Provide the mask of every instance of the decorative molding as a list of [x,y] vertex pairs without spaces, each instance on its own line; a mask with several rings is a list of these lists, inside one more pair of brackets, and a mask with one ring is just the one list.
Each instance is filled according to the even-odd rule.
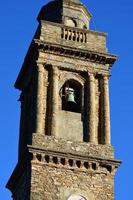
[[70,80],[74,80],[79,83],[83,88],[85,81],[85,80],[82,76],[77,73],[70,73],[64,72],[66,73],[61,73],[60,76],[60,83],[59,87],[62,88],[65,82],[69,81]]
[[36,162],[35,163],[48,165],[56,167],[64,167],[68,169],[85,171],[89,170],[88,172],[90,171],[96,173],[101,173],[102,170],[105,174],[109,173],[114,174],[115,169],[117,169],[121,162],[122,161],[100,158],[98,157],[84,156],[73,154],[65,154],[65,153],[48,150],[44,150],[35,148],[30,146],[28,146],[30,152],[32,156],[32,162]]
[[55,45],[51,43],[47,43],[39,40],[34,39],[35,45],[37,45],[39,50],[43,52],[46,52],[62,56],[68,56],[72,58],[77,58],[83,60],[85,60],[97,63],[107,65],[105,64],[109,64],[109,68],[110,67],[113,65],[117,58],[117,56],[109,54],[102,53],[98,52],[85,50],[74,48],[68,47],[61,45]]

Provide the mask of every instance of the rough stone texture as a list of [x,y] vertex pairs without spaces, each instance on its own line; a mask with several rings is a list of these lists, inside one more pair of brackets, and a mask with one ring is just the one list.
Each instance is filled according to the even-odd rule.
[[59,200],[66,200],[72,194],[79,194],[83,196],[87,199],[96,200],[96,199],[101,200],[105,200],[110,199],[108,200],[113,200],[113,186],[114,182],[113,180],[114,176],[111,174],[106,174],[105,172],[101,172],[101,171],[96,172],[92,170],[83,171],[79,169],[70,169],[66,167],[62,166],[55,167],[54,165],[39,164],[38,162],[33,162],[32,165],[32,180],[31,178],[32,186],[32,193],[33,195],[31,199],[34,200],[38,199],[41,200],[54,200],[52,199]]
[[114,157],[114,151],[112,146],[110,145],[101,145],[93,144],[85,142],[78,142],[77,140],[73,141],[72,140],[60,139],[54,138],[50,136],[46,136],[44,137],[40,136],[36,133],[34,133],[33,136],[33,146],[37,148],[56,151],[60,151],[64,153],[73,153],[89,156],[94,156],[113,159]]

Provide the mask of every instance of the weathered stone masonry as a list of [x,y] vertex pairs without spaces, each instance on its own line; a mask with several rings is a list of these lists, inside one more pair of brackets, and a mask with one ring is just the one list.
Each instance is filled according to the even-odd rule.
[[106,34],[90,30],[89,26],[91,15],[84,5],[78,0],[55,0],[42,7],[38,17],[39,25],[32,41],[21,70],[14,86],[21,91],[20,99],[21,105],[20,135],[19,140],[19,157],[17,165],[7,184],[11,192],[14,200],[69,200],[73,199],[73,195],[76,195],[77,199],[92,200],[114,200],[114,177],[116,170],[121,162],[114,159],[114,151],[111,143],[110,120],[109,89],[109,84],[110,70],[117,57],[107,52],[106,43]]

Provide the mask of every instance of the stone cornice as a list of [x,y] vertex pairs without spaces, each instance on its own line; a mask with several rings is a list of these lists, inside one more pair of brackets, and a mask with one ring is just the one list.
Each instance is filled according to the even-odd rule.
[[77,170],[84,171],[88,173],[104,173],[105,175],[110,174],[114,175],[115,172],[121,163],[121,161],[119,160],[105,158],[93,156],[87,156],[83,154],[69,153],[65,153],[60,151],[56,151],[45,149],[40,148],[29,145],[28,146],[28,150],[27,154],[23,159],[22,161],[18,163],[11,176],[6,186],[6,187],[12,191],[15,189],[17,182],[19,177],[21,177],[27,166],[31,165],[31,161],[36,164],[43,165],[49,165],[52,167],[66,168],[70,170]]
[[86,60],[88,61],[97,63],[105,65],[107,64],[109,65],[109,69],[113,65],[117,58],[117,56],[115,55],[110,54],[101,52],[91,51],[80,49],[68,47],[61,45],[54,44],[48,43],[38,40],[34,40],[35,42],[35,44],[37,44],[40,51],[51,53],[58,55],[68,56],[72,58],[77,58],[82,60]]
[[[38,58],[38,51],[40,51],[56,55],[63,56],[71,58],[78,59],[85,61],[96,63],[109,66],[108,67],[108,69],[110,69],[116,60],[118,56],[110,54],[101,52],[85,50],[77,48],[68,47],[63,45],[48,43],[35,39],[32,42],[27,54],[20,72],[17,79],[15,83],[15,88],[22,89],[22,84],[23,78],[28,70],[31,70],[30,66],[26,63],[31,63],[31,55],[34,55],[34,60],[33,62],[36,62]],[[31,64],[34,65],[33,63]],[[32,58],[33,60],[33,57]]]
[[54,156],[65,157],[70,159],[74,159],[79,160],[88,161],[88,160],[92,162],[96,161],[102,163],[107,164],[114,165],[118,167],[121,163],[121,161],[120,160],[110,159],[104,158],[97,156],[99,157],[93,156],[89,156],[88,154],[88,156],[81,154],[83,155],[76,153],[78,154],[74,153],[65,153],[60,151],[56,151],[44,149],[41,149],[37,147],[35,147],[28,145],[29,151],[29,152],[33,153],[37,153],[35,154],[39,153],[46,154]]

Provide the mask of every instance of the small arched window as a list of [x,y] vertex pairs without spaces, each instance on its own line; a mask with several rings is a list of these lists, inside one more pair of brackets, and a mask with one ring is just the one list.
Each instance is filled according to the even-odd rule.
[[61,89],[61,94],[62,106],[62,110],[64,110],[74,112],[80,113],[82,110],[82,104],[83,100],[82,87],[80,83],[74,80],[70,80],[66,82],[65,83]]
[[66,22],[66,26],[75,27],[77,27],[77,23],[76,20],[69,18],[71,19],[67,19]]

